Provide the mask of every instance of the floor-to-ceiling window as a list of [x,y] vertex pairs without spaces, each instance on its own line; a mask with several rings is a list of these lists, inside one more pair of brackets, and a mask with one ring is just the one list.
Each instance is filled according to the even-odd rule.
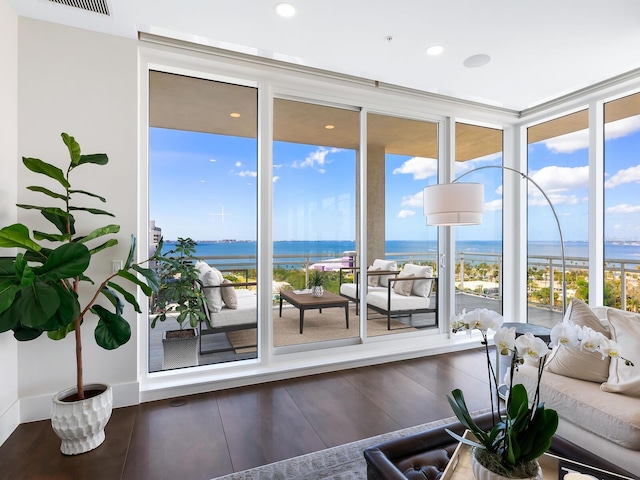
[[502,197],[503,173],[502,168],[503,134],[502,130],[461,123],[455,123],[456,138],[455,173],[456,178],[464,175],[460,182],[476,182],[484,185],[485,201],[485,209],[481,225],[461,226],[455,227],[455,308],[458,313],[465,308],[469,310],[478,307],[486,308],[502,313],[502,271],[504,267],[503,254],[503,202]]
[[640,181],[640,93],[636,93],[604,104],[604,173],[604,268],[604,305],[620,308],[636,312],[640,311],[640,189],[639,185]]
[[[423,214],[423,187],[438,182],[438,123],[372,113],[367,113],[367,226],[368,266],[379,260],[391,262],[392,268],[417,277],[438,277],[437,260],[437,228],[427,226]],[[406,313],[394,315],[390,322],[386,315],[387,306],[381,309],[368,309],[367,314],[367,336],[377,336],[394,332],[399,333],[416,332],[438,326],[436,312]],[[416,301],[415,309],[427,310],[436,308],[437,298],[435,287],[424,290],[425,281],[419,280],[413,282],[408,301]],[[389,288],[400,291],[403,283],[392,283]],[[381,285],[372,273],[370,284]],[[372,298],[368,303],[377,305]]]
[[[257,88],[155,71],[150,71],[149,76],[149,210],[151,242],[164,238],[164,253],[175,249],[179,238],[195,241],[194,261],[202,260],[219,272],[225,280],[234,284],[235,303],[220,293],[220,310],[210,304],[210,323],[215,328],[199,328],[200,338],[195,342],[198,349],[196,365],[217,363],[257,357],[256,330],[224,331],[240,315],[246,316],[245,323],[256,323],[257,235]],[[149,372],[194,365],[187,362],[168,360],[167,352],[174,349],[166,345],[166,332],[180,329],[176,320],[180,300],[162,306],[167,316],[163,322],[155,321],[149,331]],[[151,322],[162,313],[152,299],[150,307]],[[180,279],[162,278],[167,285]],[[207,291],[213,294],[215,286]]]
[[[359,141],[359,111],[278,98],[274,100],[273,167],[273,258],[274,300],[273,343],[275,348],[330,341],[349,341],[360,337],[359,322],[353,305],[346,311],[343,307],[314,308],[310,303],[313,277],[322,277],[325,292],[321,298],[328,302],[334,295],[339,297],[340,269],[352,266],[357,262],[356,225],[357,172]],[[294,291],[299,304],[281,299],[282,291]]]
[[549,202],[535,185],[528,183],[528,303],[528,322],[550,326],[561,317],[563,289],[562,284],[562,246],[560,242],[560,232],[550,202],[555,210],[563,236],[566,261],[567,303],[574,296],[587,300],[588,294],[588,250],[589,216],[588,206],[589,190],[589,153],[588,114],[586,109],[533,126],[528,129],[528,173],[548,197]]

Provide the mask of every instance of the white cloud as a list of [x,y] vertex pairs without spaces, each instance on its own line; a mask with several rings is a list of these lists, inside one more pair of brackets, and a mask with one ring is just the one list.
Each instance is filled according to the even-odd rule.
[[547,194],[561,192],[577,188],[588,189],[589,170],[588,166],[574,167],[567,167],[549,166],[533,172],[529,175]]
[[335,153],[341,150],[337,148],[328,149],[324,147],[321,147],[316,150],[308,154],[304,161],[294,161],[292,165],[293,168],[304,168],[309,167],[318,169],[321,173],[325,173],[325,171],[322,167],[328,162],[327,155],[331,153]]
[[275,183],[279,180],[280,177],[279,176],[275,176],[272,178],[272,182]]
[[235,166],[239,168],[240,167],[242,166],[242,163],[239,161],[238,160],[235,164]]
[[[549,139],[542,142],[549,150],[555,153],[571,153],[580,149],[588,148],[589,143],[588,130],[586,129]],[[609,140],[624,137],[640,130],[640,116],[634,116],[611,122],[605,124],[605,140]]]
[[632,183],[640,183],[640,164],[635,166],[619,171],[606,181],[605,182],[605,188],[612,188],[623,184]]
[[416,214],[416,212],[412,210],[408,210],[405,209],[401,210],[400,210],[397,215],[398,218],[406,218],[412,216]]
[[498,211],[502,209],[502,203],[503,205],[502,199],[496,199],[485,203],[485,211]]
[[255,171],[246,170],[238,173],[239,176],[242,177],[257,177],[257,172]]
[[412,174],[414,180],[421,180],[437,174],[437,161],[436,159],[420,157],[413,157],[405,162],[399,167],[393,170],[392,174]]
[[401,202],[401,206],[405,207],[420,208],[423,206],[423,192],[422,190],[417,193],[413,195],[403,196]]
[[216,159],[212,158],[208,160],[211,162],[216,162]]
[[613,206],[606,209],[606,213],[616,214],[620,214],[639,213],[640,211],[640,205],[632,205],[625,203]]

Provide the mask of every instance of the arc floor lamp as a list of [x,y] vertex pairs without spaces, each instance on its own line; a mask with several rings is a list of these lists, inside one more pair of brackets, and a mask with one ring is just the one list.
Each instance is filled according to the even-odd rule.
[[450,226],[473,225],[481,224],[484,211],[484,185],[479,183],[456,183],[462,178],[474,172],[486,169],[496,169],[512,171],[529,181],[537,188],[547,201],[553,213],[559,231],[561,248],[562,272],[562,314],[565,315],[567,304],[566,277],[566,264],[563,234],[557,213],[550,199],[540,186],[529,176],[513,168],[499,165],[490,165],[475,168],[457,177],[452,183],[431,185],[424,189],[423,194],[424,214],[427,218],[427,224],[431,226]]

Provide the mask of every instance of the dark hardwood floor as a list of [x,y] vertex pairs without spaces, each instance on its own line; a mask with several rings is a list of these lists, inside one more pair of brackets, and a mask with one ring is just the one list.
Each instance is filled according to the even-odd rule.
[[106,441],[98,449],[78,456],[66,457],[59,452],[59,442],[47,420],[20,425],[0,449],[0,480],[47,479],[208,480],[215,477],[407,427],[453,416],[445,396],[455,388],[463,388],[470,410],[490,407],[484,350],[475,350],[421,358],[209,393],[147,403],[132,407],[115,409],[106,430]]

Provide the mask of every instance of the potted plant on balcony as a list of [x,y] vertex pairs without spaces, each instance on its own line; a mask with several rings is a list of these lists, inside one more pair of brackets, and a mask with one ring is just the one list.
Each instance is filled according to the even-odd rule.
[[[28,186],[29,191],[41,193],[51,200],[51,205],[41,206],[18,204],[20,208],[37,210],[55,227],[52,233],[39,231],[18,223],[0,229],[0,248],[18,248],[19,253],[14,257],[0,259],[0,332],[12,331],[15,338],[20,341],[34,340],[44,333],[52,340],[60,340],[73,331],[75,338],[76,366],[76,386],[59,392],[53,399],[52,416],[53,428],[62,440],[61,451],[65,454],[78,454],[94,449],[104,441],[104,428],[111,415],[112,391],[110,386],[100,384],[84,385],[81,334],[81,325],[88,327],[89,312],[98,318],[94,333],[95,342],[103,349],[113,350],[128,342],[131,335],[130,325],[123,316],[125,301],[141,312],[135,296],[117,281],[138,285],[146,296],[150,295],[158,286],[157,276],[151,269],[142,267],[145,262],[135,263],[135,239],[133,236],[128,256],[122,267],[101,282],[93,282],[86,274],[93,256],[117,244],[118,240],[112,236],[120,231],[119,225],[109,224],[89,231],[80,229],[77,220],[86,215],[115,216],[107,211],[83,205],[80,201],[107,202],[104,198],[92,193],[72,187],[70,178],[77,169],[88,165],[103,166],[109,162],[106,153],[83,155],[77,141],[66,133],[62,133],[62,138],[69,151],[70,161],[65,171],[39,159],[23,157],[23,164],[33,172],[48,177],[54,186]],[[81,282],[88,282],[96,286],[93,294],[81,297],[78,292]],[[101,295],[108,300],[109,308],[96,303]]]
[[317,269],[313,269],[309,278],[308,286],[312,291],[312,295],[315,297],[322,297],[324,293],[324,286],[327,282],[327,278],[325,272]]
[[[169,319],[175,320],[179,326],[178,330],[163,331],[163,369],[185,367],[198,365],[198,334],[197,327],[200,321],[205,319],[203,292],[197,287],[199,276],[199,271],[194,264],[193,257],[197,243],[190,238],[179,238],[173,249],[158,257],[160,264],[159,272],[160,284],[153,311],[151,327],[155,328],[158,321],[163,322]],[[187,324],[191,328],[185,328]]]

